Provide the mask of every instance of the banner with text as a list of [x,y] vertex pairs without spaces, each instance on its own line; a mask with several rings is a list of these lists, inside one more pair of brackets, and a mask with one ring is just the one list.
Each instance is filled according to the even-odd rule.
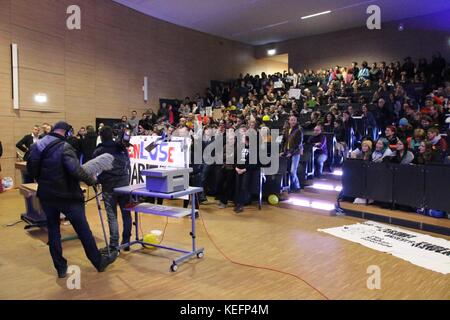
[[354,242],[358,243],[375,250],[391,254],[394,256],[410,262],[416,265],[439,273],[450,274],[450,241],[414,232],[385,224],[369,221],[367,222],[327,229],[319,229],[318,231],[327,233],[334,236]]
[[[131,165],[131,171],[130,184],[132,185],[146,183],[141,171],[155,167],[166,167],[183,168],[189,166],[190,144],[190,139],[186,139],[181,137],[173,137],[168,141],[156,136],[133,136],[130,141],[131,146],[128,148]],[[149,151],[145,150],[153,143],[153,148]]]

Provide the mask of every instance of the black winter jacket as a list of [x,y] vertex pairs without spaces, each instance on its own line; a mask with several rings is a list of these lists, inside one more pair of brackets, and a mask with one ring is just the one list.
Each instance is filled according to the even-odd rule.
[[[53,133],[51,133],[31,146],[30,154],[30,158],[27,164],[28,171],[38,183],[37,197],[41,200],[48,202],[60,203],[63,202],[84,202],[84,196],[78,182],[82,181],[89,185],[95,185],[95,180],[93,176],[88,175],[80,165],[74,149],[66,142],[63,136]],[[42,154],[48,145],[50,148],[46,150],[44,155]],[[59,141],[55,144],[50,146],[54,141]]]
[[106,153],[111,154],[114,158],[113,169],[104,172],[98,176],[98,180],[102,185],[102,190],[108,192],[112,192],[114,188],[128,186],[130,181],[130,161],[128,152],[126,148],[122,145],[116,142],[112,141],[108,141],[100,144],[95,150],[93,154],[94,158]]

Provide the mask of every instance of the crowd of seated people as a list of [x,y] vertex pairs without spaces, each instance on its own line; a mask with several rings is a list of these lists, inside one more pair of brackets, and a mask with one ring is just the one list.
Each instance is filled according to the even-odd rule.
[[[231,129],[245,131],[250,129],[261,130],[279,129],[283,131],[283,140],[280,146],[281,154],[289,159],[289,168],[292,192],[296,192],[301,188],[309,167],[313,167],[315,176],[320,177],[325,169],[331,169],[348,157],[377,162],[386,161],[405,164],[449,163],[448,144],[449,110],[450,84],[449,70],[445,59],[436,53],[430,64],[424,59],[415,62],[408,56],[402,65],[399,61],[390,63],[380,62],[369,64],[365,61],[360,65],[355,62],[350,66],[336,66],[327,70],[307,70],[297,73],[290,69],[281,73],[254,75],[240,75],[237,79],[226,82],[212,82],[211,87],[206,89],[203,95],[198,94],[192,99],[188,97],[174,104],[164,103],[158,111],[148,110],[139,120],[134,110],[130,119],[126,115],[114,127],[115,131],[129,129],[133,135],[195,136],[195,123],[201,123],[204,129],[202,138],[204,147],[218,134],[222,134]],[[227,186],[239,182],[240,198],[236,210],[241,212],[245,197],[247,179],[242,179],[252,168],[223,166],[223,173]],[[205,164],[197,168],[197,184],[204,186],[212,171],[210,165]],[[216,186],[222,208],[231,198],[230,189]],[[203,194],[201,201],[207,200]]]

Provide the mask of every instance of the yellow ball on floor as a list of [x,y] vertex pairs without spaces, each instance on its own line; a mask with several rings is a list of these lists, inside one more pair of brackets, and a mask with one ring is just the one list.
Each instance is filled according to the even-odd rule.
[[[159,238],[157,235],[153,234],[146,234],[143,239],[144,242],[150,244],[158,245],[159,243]],[[143,248],[154,250],[157,248],[155,247],[143,245],[145,247]]]
[[274,206],[279,204],[279,200],[278,196],[274,195],[270,195],[268,199],[269,204]]

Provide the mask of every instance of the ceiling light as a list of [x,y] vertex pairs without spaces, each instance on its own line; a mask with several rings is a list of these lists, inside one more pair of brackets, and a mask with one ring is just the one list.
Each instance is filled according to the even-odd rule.
[[310,15],[301,17],[302,20],[318,16],[331,13],[330,9],[329,11],[326,11]]
[[40,94],[36,94],[34,97],[35,102],[40,103],[45,103],[49,100],[48,99],[46,94],[38,93]]
[[271,56],[275,55],[276,53],[276,49],[269,49],[267,52],[268,55]]

